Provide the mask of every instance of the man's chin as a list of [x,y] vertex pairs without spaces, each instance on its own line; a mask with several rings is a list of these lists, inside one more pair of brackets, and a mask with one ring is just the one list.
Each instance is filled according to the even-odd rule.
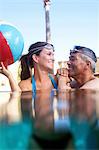
[[73,73],[71,72],[69,72],[68,75],[69,77],[73,77]]

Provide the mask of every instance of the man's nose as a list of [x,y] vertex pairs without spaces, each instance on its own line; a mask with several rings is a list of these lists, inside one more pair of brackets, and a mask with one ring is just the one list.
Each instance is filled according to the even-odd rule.
[[67,65],[70,65],[70,61],[67,61]]

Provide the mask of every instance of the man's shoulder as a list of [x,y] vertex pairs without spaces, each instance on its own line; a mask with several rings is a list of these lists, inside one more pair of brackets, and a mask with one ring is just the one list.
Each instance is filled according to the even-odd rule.
[[98,82],[99,84],[99,78],[97,77],[93,78],[95,79],[89,81],[88,83],[97,83]]
[[94,79],[89,81],[82,86],[81,89],[95,89],[93,90],[98,89],[99,89],[99,78],[95,77]]

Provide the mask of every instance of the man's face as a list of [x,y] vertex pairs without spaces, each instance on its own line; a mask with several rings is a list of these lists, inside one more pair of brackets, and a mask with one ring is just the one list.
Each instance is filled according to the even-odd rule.
[[79,76],[83,75],[84,72],[87,64],[86,63],[80,56],[82,54],[78,53],[71,53],[69,59],[69,60],[67,64],[68,64],[69,76],[75,78],[79,77]]
[[39,56],[38,57],[39,59],[38,64],[41,68],[42,66],[42,69],[47,70],[47,71],[52,73],[54,68],[54,53],[52,49],[48,49],[44,48],[41,52]]

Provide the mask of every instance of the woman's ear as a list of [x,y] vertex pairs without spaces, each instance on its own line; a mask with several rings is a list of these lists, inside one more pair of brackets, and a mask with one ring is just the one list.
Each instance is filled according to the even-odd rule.
[[32,58],[35,63],[38,63],[39,57],[35,54],[31,56],[33,57]]

